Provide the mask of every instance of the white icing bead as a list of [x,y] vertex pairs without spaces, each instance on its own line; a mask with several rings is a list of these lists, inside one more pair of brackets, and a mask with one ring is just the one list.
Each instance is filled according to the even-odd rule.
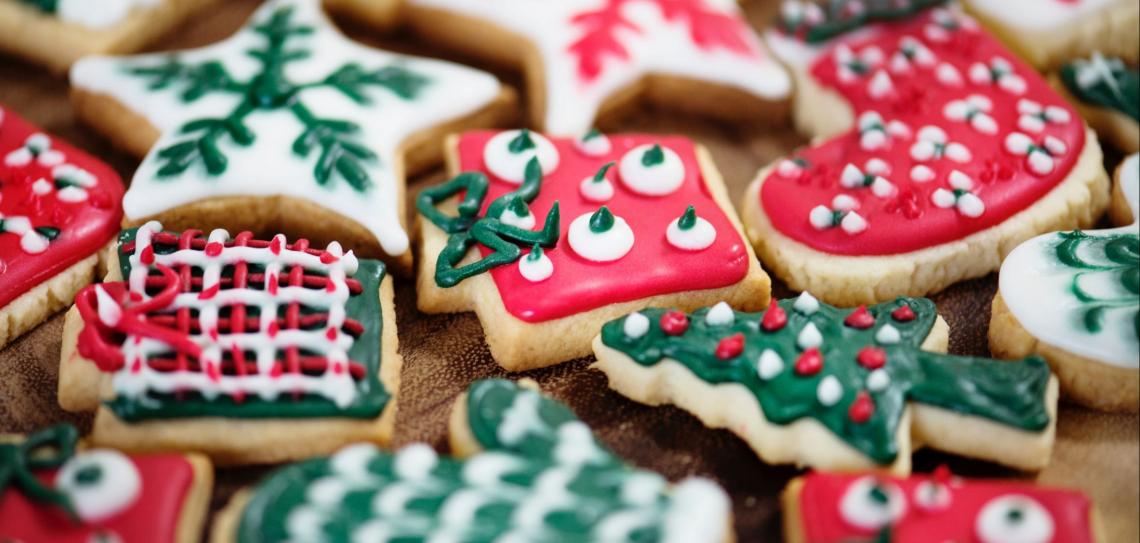
[[586,200],[595,203],[605,203],[613,198],[615,191],[613,184],[606,177],[599,181],[595,181],[594,176],[590,175],[583,179],[579,186],[579,191],[582,197]]
[[714,327],[732,325],[735,321],[735,314],[732,308],[726,302],[722,301],[712,307],[706,315],[705,319],[706,325]]
[[1067,145],[1061,140],[1051,135],[1044,138],[1044,145],[1047,150],[1054,155],[1064,155],[1067,151]]
[[957,207],[960,213],[968,217],[975,218],[984,214],[985,206],[981,199],[973,193],[964,193],[957,199]]
[[510,152],[510,143],[521,135],[522,130],[511,130],[497,134],[487,142],[483,154],[484,164],[490,172],[500,179],[515,184],[520,184],[524,181],[526,165],[533,158],[537,158],[544,174],[548,174],[557,169],[560,159],[558,150],[545,136],[529,130],[528,135],[535,147],[516,153]]
[[378,448],[372,443],[359,443],[346,446],[337,451],[330,459],[330,467],[334,473],[346,478],[361,480],[365,480],[373,476],[368,469],[369,463],[378,456]]
[[832,207],[838,211],[850,211],[858,208],[859,205],[858,201],[849,195],[845,194],[837,194],[832,201]]
[[938,188],[931,195],[931,199],[935,206],[945,209],[955,206],[956,202],[956,197],[953,192],[950,191],[943,188]]
[[842,397],[843,393],[842,385],[836,377],[832,375],[828,375],[821,380],[817,388],[817,399],[822,406],[829,407],[836,405]]
[[970,190],[973,188],[974,184],[973,180],[969,176],[958,170],[952,170],[948,177],[949,184],[955,189]]
[[867,161],[864,168],[865,171],[871,174],[885,176],[890,174],[891,170],[889,164],[883,160],[878,158],[872,158]]
[[685,167],[679,155],[675,151],[661,145],[662,159],[660,163],[646,166],[643,162],[643,157],[654,148],[655,144],[645,144],[628,151],[622,158],[619,164],[619,175],[622,183],[635,193],[646,196],[664,196],[674,192],[683,184],[685,177]]
[[69,186],[62,189],[57,192],[57,198],[64,202],[73,203],[77,203],[85,201],[88,199],[88,193],[84,190],[80,188],[72,186]]
[[1023,155],[1027,153],[1030,146],[1033,144],[1032,139],[1024,134],[1016,132],[1012,132],[1005,138],[1005,149],[1012,154]]
[[951,142],[946,144],[944,155],[951,160],[961,163],[969,163],[972,159],[972,155],[964,145],[956,142]]
[[142,489],[142,480],[133,461],[122,453],[111,449],[92,449],[75,455],[60,468],[55,481],[56,488],[68,496],[77,515],[86,523],[95,523],[113,516],[132,507]]
[[863,184],[864,174],[854,164],[848,163],[841,172],[840,181],[840,185],[846,188],[852,188],[861,187]]
[[872,99],[882,99],[887,97],[892,93],[894,88],[892,80],[886,71],[879,70],[869,81],[867,90]]
[[794,310],[804,315],[811,315],[818,311],[820,304],[816,298],[808,292],[804,291],[799,295],[793,305]]
[[814,228],[818,230],[824,230],[832,227],[833,214],[832,210],[825,206],[820,205],[813,208],[809,214],[809,221]]
[[975,533],[982,543],[1047,543],[1052,541],[1055,528],[1054,521],[1049,511],[1029,496],[1019,495],[1007,495],[992,499],[983,506],[975,521]]
[[25,166],[31,162],[33,158],[32,152],[28,148],[22,147],[9,152],[5,157],[5,165],[12,167],[20,167]]
[[61,20],[81,25],[93,29],[107,29],[123,21],[136,7],[157,5],[160,0],[103,0],[98,2],[90,0],[59,0],[56,9],[56,13]]
[[797,337],[797,344],[801,349],[806,350],[812,348],[817,348],[821,346],[823,342],[822,335],[814,323],[810,322],[800,331]]
[[667,228],[666,236],[669,243],[676,248],[687,251],[700,251],[709,247],[716,241],[717,233],[712,224],[703,218],[697,216],[695,224],[687,230],[680,229],[679,218],[672,221]]
[[919,164],[913,167],[910,173],[911,178],[914,182],[923,183],[933,180],[936,176],[935,172],[927,166]]
[[638,339],[644,336],[648,331],[650,327],[650,321],[646,316],[639,312],[635,312],[625,317],[623,324],[623,332],[629,338],[634,339]]
[[1046,175],[1052,172],[1054,168],[1054,161],[1052,157],[1042,152],[1035,151],[1030,153],[1027,158],[1030,170],[1039,175]]
[[525,215],[520,215],[515,212],[511,206],[507,206],[499,216],[499,220],[504,224],[516,227],[525,230],[530,230],[536,225],[536,219],[533,213],[527,207]]
[[758,375],[761,380],[767,381],[773,379],[783,371],[784,365],[783,361],[780,356],[771,349],[765,349],[761,354],[758,360],[757,369]]
[[32,231],[31,223],[30,220],[22,216],[10,216],[8,217],[4,217],[4,223],[3,225],[4,231],[19,235],[22,235]]
[[518,259],[518,267],[520,274],[529,281],[537,283],[545,280],[552,276],[554,270],[552,260],[543,252],[536,258],[532,258],[531,254],[524,255]]
[[889,374],[884,370],[880,368],[874,370],[869,373],[866,379],[866,387],[872,392],[880,392],[887,389],[891,381]]
[[934,513],[944,511],[949,508],[952,502],[952,494],[950,489],[947,485],[931,480],[925,480],[915,487],[913,499],[915,503],[920,510],[930,513]]
[[963,84],[962,76],[958,69],[952,65],[944,62],[940,64],[936,70],[936,79],[944,85],[952,87],[957,87]]
[[891,183],[882,177],[876,177],[870,187],[873,194],[878,197],[883,198],[888,198],[894,195],[897,191],[896,187]]
[[570,225],[567,237],[570,248],[583,258],[595,262],[608,262],[617,260],[623,257],[632,249],[634,242],[634,233],[623,218],[614,215],[614,222],[611,228],[605,232],[595,233],[590,228],[590,220],[593,213],[584,213],[575,219]]
[[863,232],[868,226],[866,221],[862,216],[855,212],[848,212],[843,218],[840,225],[843,230],[847,233],[853,235]]
[[885,324],[876,332],[875,339],[879,344],[888,345],[897,344],[901,339],[901,335],[897,329],[890,324]]
[[21,248],[28,253],[33,254],[37,254],[42,253],[47,250],[50,242],[46,237],[42,236],[37,232],[33,230],[29,230],[21,236]]
[[785,159],[780,161],[777,167],[777,173],[784,177],[794,177],[800,175],[803,170],[801,166],[792,160]]
[[52,183],[46,180],[41,178],[34,182],[32,186],[33,192],[38,195],[43,196],[51,193],[54,187]]
[[[839,507],[843,520],[852,526],[870,531],[883,528],[904,517],[907,507],[906,496],[898,486],[888,481],[877,481],[874,476],[864,476],[852,482],[841,499]],[[884,492],[887,498],[885,503],[872,499],[872,490],[877,486]]]
[[576,149],[586,156],[595,158],[609,154],[612,150],[612,145],[611,140],[604,134],[595,132],[583,136],[575,140]]

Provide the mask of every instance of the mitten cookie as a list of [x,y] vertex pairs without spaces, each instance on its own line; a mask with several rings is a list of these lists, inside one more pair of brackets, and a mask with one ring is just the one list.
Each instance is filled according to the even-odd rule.
[[500,0],[407,0],[404,10],[409,27],[420,35],[468,55],[525,69],[532,125],[553,136],[580,137],[594,125],[603,124],[636,101],[650,102],[674,111],[709,116],[741,124],[783,117],[791,87],[787,74],[771,56],[741,14],[735,0]]
[[767,267],[795,290],[810,291],[829,303],[851,306],[888,300],[898,295],[921,296],[997,270],[1002,257],[1017,243],[1048,230],[1091,226],[1107,204],[1108,182],[1096,137],[1045,81],[978,28],[974,22],[949,9],[879,8],[831,19],[811,9],[786,11],[783,27],[768,34],[773,51],[790,65],[797,83],[796,120],[802,130],[825,139],[761,171],[747,191],[742,206],[747,231]]
[[731,508],[725,492],[708,480],[692,477],[673,486],[656,473],[630,467],[599,443],[567,407],[506,380],[477,381],[458,401],[451,422],[452,443],[463,442],[457,459],[440,457],[426,444],[411,445],[394,454],[381,452],[370,445],[352,445],[332,456],[282,468],[255,487],[238,493],[215,524],[213,542],[325,541],[330,539],[378,540],[555,542],[566,541],[717,543],[731,541]]
[[718,172],[706,151],[683,137],[626,134],[608,136],[595,132],[580,140],[547,137],[526,130],[468,133],[451,141],[449,163],[455,178],[418,196],[421,255],[417,287],[419,309],[428,312],[476,311],[483,325],[491,354],[500,365],[513,372],[542,367],[589,354],[591,338],[605,321],[647,306],[676,306],[692,309],[723,299],[742,309],[758,309],[768,302],[770,283],[744,238]]
[[1033,471],[1047,465],[1054,439],[1057,385],[1045,362],[1036,356],[1013,362],[940,354],[945,351],[949,333],[930,299],[901,297],[892,302],[851,310],[825,305],[807,293],[775,303],[762,313],[736,313],[725,303],[689,314],[674,310],[647,309],[607,323],[594,341],[597,368],[607,374],[611,389],[647,405],[673,404],[698,416],[708,427],[729,429],[744,439],[766,463],[790,463],[827,470],[885,469],[897,474],[910,473],[912,451],[923,446]]
[[1140,71],[1134,66],[1129,66],[1119,57],[1106,57],[1095,51],[1089,59],[1076,59],[1064,64],[1052,81],[1055,87],[1074,104],[1077,110],[1096,131],[1118,148],[1129,153],[1140,151]]
[[899,543],[924,543],[934,541],[968,541],[982,543],[1046,543],[1050,542],[1087,543],[1103,541],[1095,507],[1085,495],[1077,491],[1047,488],[1021,482],[994,480],[965,480],[952,476],[948,470],[940,469],[932,475],[917,475],[902,479],[873,474],[850,474],[814,473],[792,480],[782,495],[785,543],[842,543],[884,541]]
[[36,326],[53,314],[67,307],[77,292],[94,279],[103,252],[115,237],[122,214],[120,202],[124,190],[118,175],[108,166],[62,141],[49,136],[0,105],[0,347]]
[[998,292],[993,302],[989,333],[990,350],[1000,357],[1021,357],[1036,353],[1049,361],[1060,380],[1062,394],[1070,400],[1099,409],[1137,412],[1140,408],[1140,243],[1136,221],[1140,188],[1140,155],[1133,154],[1117,170],[1113,205],[1114,217],[1128,216],[1127,226],[1107,230],[1056,232],[1037,237],[1018,246],[1002,264]]
[[309,238],[322,245],[335,240],[363,256],[383,258],[401,270],[410,270],[411,256],[405,227],[404,176],[437,162],[441,155],[439,142],[446,131],[493,124],[509,110],[511,95],[492,75],[448,63],[405,57],[361,46],[342,36],[322,13],[318,0],[274,0],[261,7],[242,30],[224,42],[202,49],[128,57],[84,59],[72,69],[73,96],[78,115],[133,153],[145,156],[124,199],[125,223],[136,226],[154,218],[173,228],[224,228],[231,231],[249,230],[264,238],[278,233]]
[[347,443],[364,440],[384,444],[391,438],[402,359],[398,353],[392,282],[380,261],[358,259],[334,242],[321,251],[304,239],[289,243],[283,235],[260,241],[246,231],[231,239],[224,230],[168,232],[155,222],[123,232],[108,281],[81,291],[65,323],[59,382],[59,403],[68,410],[97,410],[91,440],[98,445],[136,451],[191,450],[203,452],[223,464],[280,462],[330,453]]
[[78,433],[71,425],[57,425],[26,436],[0,436],[0,539],[7,541],[74,543],[112,542],[198,543],[209,504],[213,479],[210,462],[200,455],[165,454],[161,455],[128,455],[115,450],[77,447]]
[[0,50],[46,66],[55,71],[63,72],[81,57],[94,54],[128,53],[140,49],[179,25],[198,12],[218,2],[216,0],[0,0]]
[[1125,58],[1134,63],[1140,59],[1140,5],[1131,0],[964,0],[965,7],[1021,57],[1038,69],[1052,69],[1071,58],[1088,55],[1095,51]]

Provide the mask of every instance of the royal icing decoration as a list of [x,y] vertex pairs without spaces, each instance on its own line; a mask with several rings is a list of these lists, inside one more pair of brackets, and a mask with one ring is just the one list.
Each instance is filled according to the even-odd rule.
[[1060,76],[1067,90],[1079,100],[1097,107],[1107,108],[1128,116],[1135,121],[1140,122],[1140,70],[1128,67],[1120,58],[1107,58],[1095,51],[1089,59],[1077,59],[1062,66]]
[[23,3],[31,6],[42,12],[54,15],[64,22],[72,23],[97,30],[106,29],[124,21],[131,13],[138,9],[156,7],[165,0],[105,0],[98,2],[93,2],[89,0],[18,0]]
[[[576,139],[547,137],[560,158],[557,167],[543,175],[538,157],[526,149],[515,152],[529,155],[529,177],[520,185],[497,176],[488,161],[487,147],[501,142],[503,133],[518,139],[519,132],[473,132],[462,135],[458,145],[460,175],[442,185],[422,191],[417,204],[422,215],[450,236],[436,266],[436,283],[444,288],[489,270],[508,313],[526,322],[539,322],[568,316],[606,305],[669,293],[724,287],[740,281],[748,271],[747,248],[737,230],[712,197],[697,160],[694,143],[684,138],[641,135],[609,135],[610,152],[595,157],[576,151]],[[635,176],[642,176],[643,169],[665,168],[664,172],[683,176],[667,193],[649,197],[624,177],[624,168],[611,166],[632,159],[637,162]],[[522,199],[537,219],[535,230],[523,230],[504,223],[500,216],[508,202]],[[537,244],[543,248],[542,255],[550,261],[553,273],[538,282],[524,274],[524,250]],[[582,187],[604,182],[611,191],[603,204]],[[457,216],[442,213],[437,205],[461,196]],[[459,265],[473,247],[484,257],[477,262]],[[519,266],[504,266],[519,259]],[[676,160],[677,169],[666,165]]]
[[120,201],[123,189],[119,178],[110,167],[58,140],[51,138],[11,112],[0,107],[0,308],[6,305],[31,289],[98,251],[115,237],[121,217]]
[[386,271],[379,261],[359,260],[334,242],[323,250],[310,248],[306,239],[290,243],[281,234],[268,241],[256,240],[247,231],[232,238],[224,231],[169,233],[153,222],[120,235],[119,260],[124,281],[94,285],[81,292],[75,301],[84,324],[78,343],[79,353],[111,375],[115,397],[107,403],[119,418],[129,421],[158,417],[220,416],[261,418],[330,416],[376,418],[392,396],[379,380],[381,324],[378,289]]
[[1014,28],[1028,30],[1045,30],[1070,24],[1084,16],[1118,3],[1120,0],[966,0],[972,10],[983,16]]
[[932,541],[976,541],[980,543],[1048,543],[1052,542],[1091,543],[1095,540],[1090,516],[1092,512],[1091,502],[1081,492],[1044,488],[1027,483],[993,480],[963,480],[953,476],[943,467],[933,474],[898,478],[869,474],[839,474],[814,472],[799,479],[802,486],[797,499],[798,517],[786,519],[799,525],[805,540],[817,543],[837,543],[856,540],[871,540],[913,543]]
[[[897,434],[905,407],[912,403],[933,405],[965,415],[1033,432],[1043,431],[1050,422],[1045,395],[1050,376],[1048,366],[1038,357],[1009,362],[928,352],[920,349],[937,318],[934,303],[924,298],[900,298],[893,302],[844,310],[820,303],[810,296],[776,302],[760,314],[735,312],[732,320],[709,318],[718,308],[698,310],[686,318],[683,313],[658,309],[641,310],[651,327],[637,338],[624,333],[623,318],[604,325],[601,335],[602,343],[648,368],[669,359],[678,362],[699,378],[713,385],[731,383],[743,385],[755,396],[766,420],[780,426],[807,418],[813,419],[878,465],[894,463],[898,452]],[[673,325],[679,318],[686,322],[684,329]]]
[[[1065,232],[1056,232],[1036,237],[1016,247],[1003,262],[999,279],[999,291],[1004,302],[1022,327],[1045,343],[1093,360],[1135,370],[1140,362],[1140,241],[1135,222],[1129,226],[1105,230]],[[1121,191],[1128,200],[1135,218],[1137,214],[1140,179],[1140,155],[1132,155],[1123,163],[1120,177]]]
[[475,2],[464,0],[411,0],[414,7],[444,10],[487,22],[529,40],[541,61],[542,84],[531,92],[542,92],[545,109],[542,125],[547,134],[576,137],[587,133],[601,107],[610,97],[652,75],[673,76],[734,88],[764,100],[782,100],[788,96],[791,85],[787,74],[766,52],[733,0],[573,0],[554,3],[543,0],[499,0]]
[[468,391],[466,423],[482,451],[464,460],[440,457],[425,444],[412,445],[392,454],[366,444],[351,446],[328,458],[321,458],[280,469],[256,487],[239,523],[236,540],[242,543],[323,540],[340,537],[353,540],[376,541],[397,538],[420,540],[580,541],[687,543],[712,543],[724,540],[731,508],[726,494],[708,479],[688,478],[673,486],[657,473],[632,468],[598,443],[590,431],[568,408],[535,392],[503,380],[476,381]]
[[73,426],[59,425],[42,430],[19,442],[0,444],[0,538],[15,541],[55,541],[63,543],[88,543],[98,541],[141,541],[172,542],[176,540],[184,502],[194,481],[194,469],[182,455],[128,456],[115,450],[95,449],[77,452],[78,433]]
[[88,58],[76,63],[71,72],[72,85],[87,92],[108,95],[148,120],[162,134],[137,171],[122,205],[128,218],[136,221],[209,198],[229,196],[289,196],[309,201],[354,220],[374,235],[383,251],[394,256],[407,252],[409,239],[400,222],[402,179],[397,176],[398,150],[408,136],[477,111],[493,101],[500,91],[500,83],[487,74],[448,63],[400,56],[359,45],[342,36],[324,16],[316,0],[276,0],[263,5],[238,34],[216,45],[194,50],[116,58]]
[[849,104],[857,121],[850,130],[797,153],[798,167],[777,167],[763,181],[759,196],[761,207],[777,231],[814,250],[830,254],[853,256],[902,254],[955,241],[1005,221],[1038,201],[1066,178],[1084,149],[1085,124],[1045,81],[964,16],[947,9],[918,10],[932,2],[915,2],[855,10],[853,2],[832,3],[849,7],[851,14],[815,12],[821,8],[794,8],[801,18],[768,36],[775,54],[806,71],[813,82]]

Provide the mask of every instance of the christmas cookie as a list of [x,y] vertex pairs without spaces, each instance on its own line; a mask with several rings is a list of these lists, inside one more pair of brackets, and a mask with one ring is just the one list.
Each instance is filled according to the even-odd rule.
[[1012,362],[944,354],[949,333],[930,299],[902,297],[887,303],[844,310],[824,304],[806,293],[772,304],[761,313],[734,312],[724,303],[688,314],[676,310],[646,309],[607,323],[594,341],[596,367],[608,376],[611,389],[647,405],[674,404],[698,416],[708,427],[729,429],[745,440],[766,463],[790,463],[827,470],[885,469],[901,475],[910,472],[911,453],[922,446],[1028,470],[1038,470],[1047,464],[1054,439],[1057,385],[1044,360],[1034,357]]
[[41,323],[51,315],[67,307],[77,292],[95,278],[102,254],[115,237],[122,214],[120,203],[124,189],[118,175],[108,166],[62,141],[48,135],[0,105],[0,347]]
[[214,543],[343,540],[365,541],[478,541],[551,542],[562,541],[716,543],[732,541],[729,497],[715,484],[705,479],[688,478],[673,486],[656,473],[630,467],[594,439],[590,430],[565,406],[509,381],[487,380],[475,382],[457,403],[451,421],[452,444],[457,458],[440,457],[426,444],[413,444],[395,453],[382,452],[370,445],[352,445],[331,456],[281,468],[254,488],[239,492],[215,522]]
[[1099,134],[1124,152],[1140,152],[1140,72],[1135,65],[1129,66],[1119,57],[1106,57],[1095,51],[1089,59],[1076,59],[1063,65],[1053,80],[1054,86],[1074,104],[1078,111]]
[[217,3],[217,0],[0,0],[0,51],[24,58],[60,72],[64,71],[81,57],[96,54],[127,53],[138,50],[175,28],[200,11]]
[[65,323],[59,382],[59,403],[68,410],[97,410],[91,439],[95,444],[135,451],[197,450],[222,464],[271,463],[327,454],[345,444],[363,440],[385,445],[392,433],[402,359],[398,353],[392,282],[380,261],[358,259],[334,242],[321,250],[303,239],[290,243],[283,234],[261,241],[245,231],[232,238],[224,230],[168,232],[155,222],[120,234],[118,250],[106,282],[81,291]]
[[648,306],[677,306],[694,309],[723,299],[742,309],[761,309],[769,298],[769,281],[744,238],[718,172],[706,151],[684,137],[626,134],[609,136],[594,131],[579,139],[549,137],[525,130],[467,133],[449,142],[452,181],[423,191],[417,201],[422,239],[417,287],[419,308],[427,313],[475,311],[482,322],[491,354],[500,365],[513,372],[542,367],[589,354],[591,338],[605,321]]
[[1082,492],[1040,487],[1030,483],[996,480],[962,480],[942,467],[933,474],[898,478],[866,473],[838,474],[817,472],[792,480],[782,495],[785,543],[841,543],[883,541],[898,543],[922,543],[934,541],[953,541],[987,543],[1093,543],[1103,540],[1095,507]]
[[846,306],[890,300],[899,295],[922,296],[960,281],[997,271],[1002,257],[1019,242],[1051,229],[1091,226],[1106,206],[1109,186],[1097,141],[1076,112],[1040,77],[960,13],[940,8],[921,10],[918,1],[911,7],[869,8],[858,15],[828,15],[815,9],[785,10],[783,26],[769,33],[769,44],[791,67],[797,83],[796,121],[801,129],[820,138],[816,143],[762,170],[747,191],[742,206],[747,231],[764,263],[795,290],[809,290],[827,302]]
[[492,75],[448,63],[400,56],[359,45],[342,36],[322,13],[318,0],[274,0],[260,7],[246,27],[224,42],[202,49],[127,57],[83,59],[72,70],[73,97],[78,115],[133,153],[145,156],[123,201],[126,225],[138,225],[154,218],[173,228],[224,228],[231,231],[249,230],[266,237],[278,233],[309,238],[322,245],[334,240],[363,256],[383,258],[400,270],[410,269],[411,257],[405,224],[404,177],[439,160],[441,135],[451,130],[493,124],[509,109],[511,95]]
[[68,425],[57,425],[26,436],[0,436],[0,541],[75,543],[117,542],[198,543],[209,504],[214,475],[209,461],[198,455],[164,454],[130,455],[111,449],[79,447],[77,429]]
[[790,78],[768,52],[732,0],[490,0],[474,2],[467,0],[406,0],[404,11],[411,29],[430,40],[469,55],[525,69],[532,125],[552,135],[574,137],[585,135],[592,126],[604,124],[636,102],[648,102],[674,111],[709,116],[733,122],[757,122],[783,116],[791,89]]
[[1116,174],[1113,217],[1122,218],[1122,207],[1127,207],[1128,225],[1108,230],[1053,232],[1030,240],[1017,247],[1002,264],[998,292],[994,298],[989,333],[990,350],[1000,357],[1020,357],[1035,353],[1047,359],[1060,379],[1062,394],[1072,401],[1104,410],[1137,412],[1140,408],[1140,242],[1136,221],[1140,188],[1140,155],[1134,154],[1121,165]]
[[1095,51],[1123,57],[1134,63],[1140,59],[1140,5],[1131,0],[964,0],[965,7],[1021,57],[1038,69],[1051,69],[1076,56],[1086,56]]

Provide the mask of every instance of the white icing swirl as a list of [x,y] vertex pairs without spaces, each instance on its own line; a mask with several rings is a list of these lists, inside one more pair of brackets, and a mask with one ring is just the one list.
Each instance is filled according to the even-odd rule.
[[484,149],[483,157],[485,165],[490,172],[502,180],[519,185],[524,181],[526,165],[533,158],[537,158],[544,174],[548,174],[558,168],[560,157],[558,150],[545,136],[528,130],[527,134],[534,146],[515,153],[510,149],[511,143],[522,135],[523,130],[511,130],[497,134],[488,141]]
[[594,262],[609,262],[617,260],[623,257],[632,249],[634,242],[634,233],[624,219],[615,215],[613,225],[608,230],[601,232],[595,232],[591,229],[590,224],[592,213],[585,213],[576,218],[570,225],[567,237],[570,248],[581,257]]
[[656,144],[645,144],[628,151],[622,158],[619,165],[619,173],[622,183],[635,193],[646,196],[662,196],[670,194],[679,189],[685,178],[685,169],[681,158],[676,152],[664,146],[660,146],[661,154],[660,162],[648,165],[644,163],[647,153],[655,152]]

